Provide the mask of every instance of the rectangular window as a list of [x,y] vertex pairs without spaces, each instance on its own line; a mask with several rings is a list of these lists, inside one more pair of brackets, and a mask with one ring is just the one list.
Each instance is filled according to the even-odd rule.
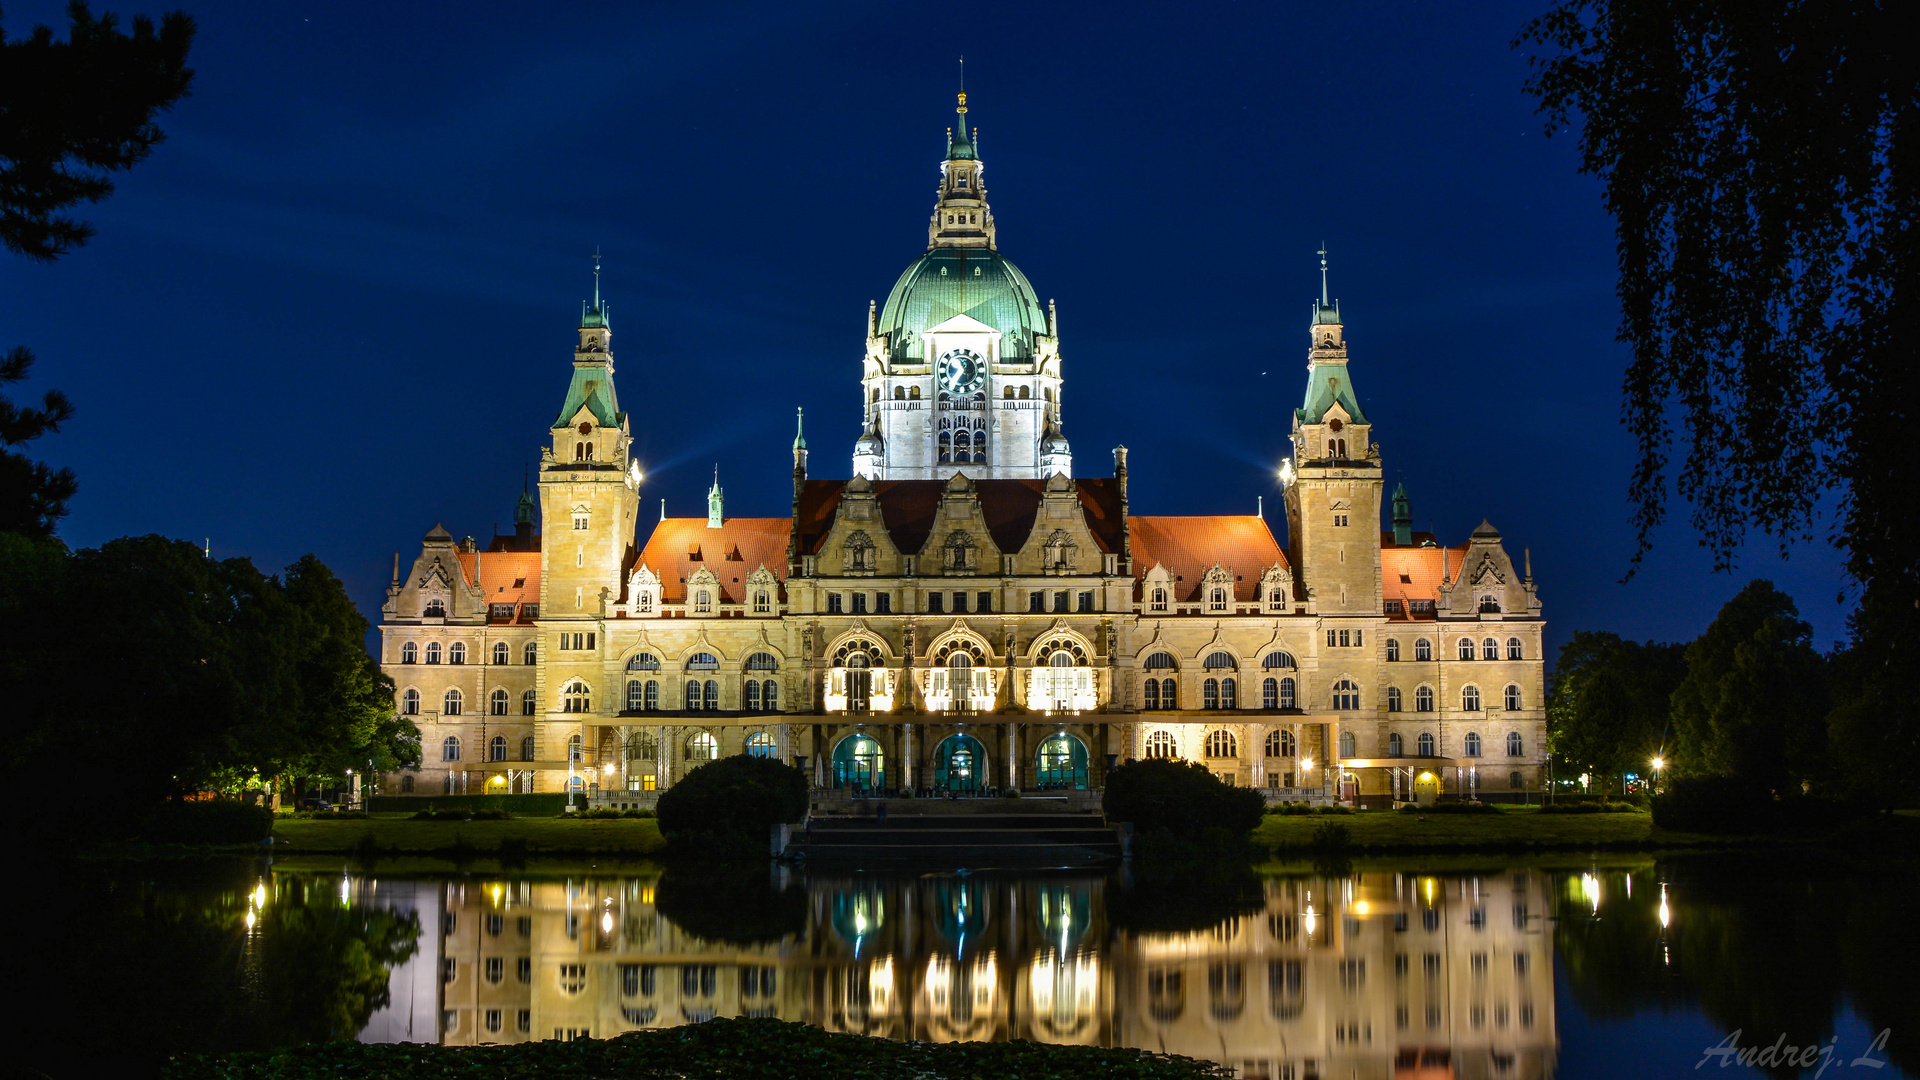
[[968,599],[966,592],[955,592],[953,595],[953,613],[957,614],[966,613],[968,609],[967,603]]
[[1054,601],[1053,608],[1055,613],[1068,613],[1070,609],[1070,591],[1056,591],[1054,595]]
[[530,958],[522,957],[517,960],[517,978],[520,983],[527,984],[531,982],[532,968]]
[[489,608],[489,618],[493,621],[508,621],[512,619],[514,605],[510,604],[491,604]]
[[517,1015],[517,1029],[519,1033],[525,1034],[530,1032],[531,1014],[529,1009],[520,1009]]
[[1354,647],[1362,647],[1363,643],[1362,636],[1364,630],[1354,629],[1352,643]]
[[485,1011],[485,1024],[488,1032],[498,1034],[501,1030],[503,1022],[502,1011],[498,1009],[490,1009]]
[[827,603],[826,612],[832,614],[837,614],[841,613],[843,609],[842,595],[837,592],[831,592],[827,594]]
[[1409,601],[1410,611],[1415,614],[1432,614],[1435,609],[1435,602],[1432,600],[1424,600],[1417,599]]
[[1326,632],[1326,643],[1328,648],[1336,647],[1338,640],[1338,631],[1329,628]]
[[929,593],[927,599],[927,612],[933,614],[943,614],[944,594],[935,592],[936,593]]
[[992,609],[992,601],[993,593],[986,591],[982,591],[977,594],[976,601],[976,611],[980,613],[990,613]]
[[875,595],[875,612],[879,614],[887,614],[891,613],[891,593],[880,593]]
[[1045,609],[1045,593],[1036,591],[1029,594],[1029,613],[1044,613]]
[[864,614],[867,610],[867,594],[863,593],[854,593],[852,596],[852,612],[856,614]]
[[1339,646],[1346,647],[1350,646],[1349,634],[1349,630],[1342,629],[1338,631],[1339,642]]
[[1078,595],[1078,611],[1084,613],[1090,613],[1094,611],[1094,593],[1091,591],[1081,591]]
[[487,983],[499,983],[504,977],[504,959],[499,957],[489,957],[484,960],[484,972]]

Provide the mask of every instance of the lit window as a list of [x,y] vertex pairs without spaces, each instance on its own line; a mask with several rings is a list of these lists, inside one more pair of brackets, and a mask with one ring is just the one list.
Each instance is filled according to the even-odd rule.
[[1208,734],[1205,746],[1207,758],[1237,758],[1237,743],[1232,733],[1224,730],[1215,730]]
[[714,735],[706,732],[700,732],[692,736],[687,742],[687,757],[690,762],[716,760],[719,755],[718,743]]
[[1174,736],[1166,731],[1156,731],[1148,735],[1145,744],[1145,754],[1146,758],[1170,759],[1178,756]]
[[568,683],[562,690],[563,712],[570,713],[586,713],[591,711],[590,689],[586,681],[576,679]]
[[1293,732],[1286,730],[1276,730],[1268,734],[1265,745],[1266,756],[1291,758],[1296,756],[1296,748]]

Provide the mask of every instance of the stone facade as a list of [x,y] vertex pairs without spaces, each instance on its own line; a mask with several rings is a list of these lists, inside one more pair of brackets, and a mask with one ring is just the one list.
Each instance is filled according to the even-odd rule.
[[963,125],[945,160],[929,250],[896,287],[883,317],[870,307],[862,389],[865,421],[849,480],[811,478],[804,434],[793,443],[793,502],[787,517],[728,518],[716,478],[707,518],[663,519],[636,543],[642,470],[630,457],[632,418],[617,407],[611,331],[597,295],[578,329],[571,381],[515,532],[482,545],[434,528],[405,578],[398,557],[382,624],[382,663],[425,736],[423,768],[380,779],[383,792],[656,791],[711,757],[750,751],[802,764],[821,788],[959,790],[1099,786],[1112,763],[1136,757],[1179,756],[1280,797],[1349,798],[1371,803],[1458,794],[1517,799],[1540,791],[1546,757],[1541,604],[1526,560],[1519,569],[1489,523],[1455,546],[1414,531],[1405,490],[1395,492],[1392,528],[1382,531],[1383,459],[1350,378],[1343,320],[1325,292],[1310,311],[1306,394],[1291,423],[1292,455],[1279,467],[1287,525],[1284,551],[1263,517],[1131,516],[1126,448],[1115,448],[1111,477],[1074,477],[1061,423],[1057,319],[998,251],[975,152]]

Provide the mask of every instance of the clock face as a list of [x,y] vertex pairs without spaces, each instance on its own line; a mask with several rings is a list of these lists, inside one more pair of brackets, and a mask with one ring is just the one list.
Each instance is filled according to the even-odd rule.
[[981,357],[967,349],[956,349],[943,354],[939,360],[938,371],[941,387],[951,393],[970,394],[980,389],[984,384],[986,376],[986,366]]

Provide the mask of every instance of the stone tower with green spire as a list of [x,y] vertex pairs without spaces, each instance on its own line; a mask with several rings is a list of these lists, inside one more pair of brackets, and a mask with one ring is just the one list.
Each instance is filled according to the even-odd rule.
[[1412,545],[1412,527],[1413,523],[1409,496],[1403,482],[1398,482],[1392,496],[1392,526],[1395,546],[1405,547]]
[[1349,375],[1343,323],[1338,307],[1327,295],[1325,251],[1321,253],[1322,295],[1311,309],[1307,384],[1302,406],[1294,412],[1291,438],[1294,453],[1283,471],[1290,554],[1298,581],[1320,616],[1377,617],[1380,613],[1380,525],[1383,482],[1379,456]]
[[600,592],[610,588],[615,600],[632,553],[639,502],[640,470],[630,459],[631,437],[629,416],[618,407],[608,313],[600,297],[598,261],[596,257],[594,299],[581,316],[568,391],[550,429],[551,447],[543,449],[538,486],[542,520],[542,620],[595,619],[601,617]]

